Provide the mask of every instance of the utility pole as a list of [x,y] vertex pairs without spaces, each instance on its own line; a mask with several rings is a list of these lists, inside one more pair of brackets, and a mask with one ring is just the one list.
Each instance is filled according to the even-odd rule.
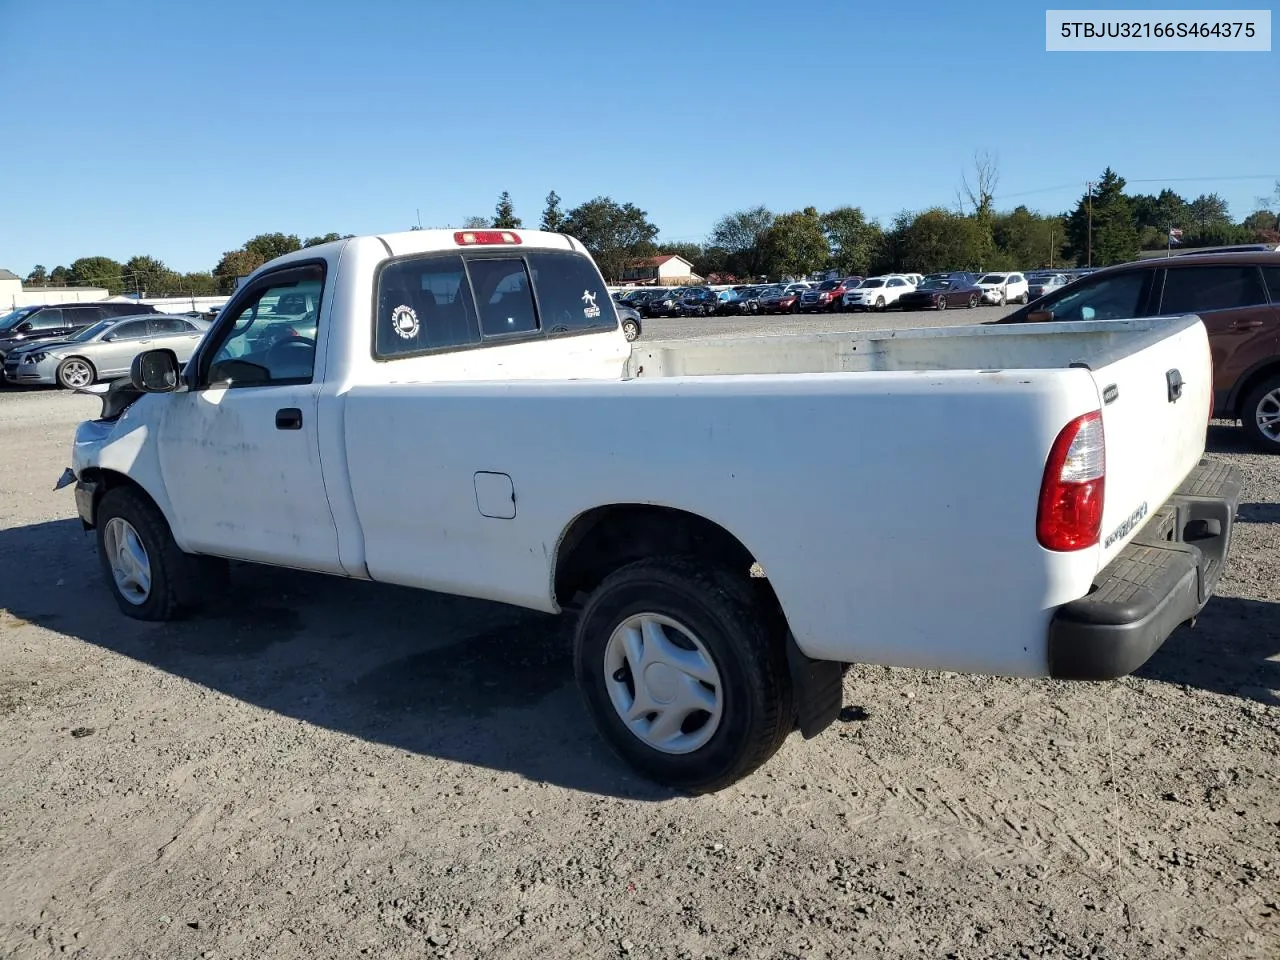
[[1087,234],[1087,267],[1091,268],[1092,264],[1092,193],[1093,181],[1088,181],[1087,186],[1088,225]]

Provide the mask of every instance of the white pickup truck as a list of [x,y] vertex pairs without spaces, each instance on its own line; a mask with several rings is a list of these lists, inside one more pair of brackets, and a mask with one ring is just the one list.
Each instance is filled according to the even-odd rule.
[[[1203,460],[1212,382],[1206,331],[1197,318],[967,327],[860,334],[755,337],[634,349],[625,341],[600,273],[581,245],[565,236],[529,231],[423,231],[346,239],[287,255],[260,268],[237,291],[184,369],[167,350],[147,351],[105,398],[103,416],[80,425],[64,486],[74,482],[79,515],[96,534],[105,576],[123,613],[144,620],[170,619],[209,601],[231,558],[463,595],[576,616],[575,672],[593,719],[613,749],[650,778],[690,793],[720,788],[762,764],[794,728],[814,737],[840,712],[843,665],[856,662],[1019,676],[1102,679],[1129,673],[1207,602],[1225,563],[1240,487],[1238,470]],[[271,305],[303,296],[317,315],[281,331]]]

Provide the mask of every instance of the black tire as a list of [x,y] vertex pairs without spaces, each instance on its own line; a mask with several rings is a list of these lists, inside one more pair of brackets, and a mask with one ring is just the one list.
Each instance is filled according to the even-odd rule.
[[[617,755],[653,782],[693,795],[718,790],[750,774],[775,754],[796,723],[783,642],[770,628],[745,577],[738,578],[691,557],[667,557],[634,562],[610,574],[588,598],[576,627],[574,642],[575,675],[586,705],[599,732]],[[666,753],[645,743],[624,724],[609,695],[605,662],[609,640],[616,628],[630,617],[643,612],[668,617],[688,627],[700,640],[719,674],[723,700],[719,725],[706,743],[689,753]]]
[[792,314],[799,314],[799,307],[798,302],[792,306],[790,310]]
[[886,309],[885,301],[883,296],[877,296],[875,303],[875,310],[880,313]]
[[[92,362],[82,357],[75,356],[64,359],[59,365],[56,372],[58,383],[62,388],[72,390],[88,386],[96,382],[98,377],[97,371]],[[66,375],[68,367],[73,364],[81,364],[88,369],[90,377],[88,383],[83,384],[67,382]]]
[[[143,621],[164,621],[177,619],[197,609],[212,595],[225,586],[229,568],[226,561],[184,553],[177,545],[165,518],[146,496],[131,487],[119,487],[105,492],[97,509],[95,521],[99,560],[110,590],[120,609],[126,616]],[[136,532],[149,562],[151,584],[149,594],[143,603],[135,603],[125,598],[114,578],[104,542],[109,522],[114,518],[124,519]]]
[[946,310],[948,307],[948,301],[945,295],[939,297],[937,309],[940,310]]
[[976,294],[971,294],[968,301],[967,305],[969,309],[973,309],[978,307],[979,303],[979,296]]
[[1273,373],[1252,388],[1243,400],[1240,409],[1240,417],[1246,437],[1254,448],[1264,452],[1280,454],[1280,440],[1273,439],[1264,433],[1257,422],[1261,406],[1266,403],[1265,413],[1273,417],[1277,412],[1272,402],[1267,400],[1269,395],[1280,394],[1280,373]]
[[622,322],[622,328],[626,340],[630,342],[639,338],[639,326],[634,320],[628,319]]

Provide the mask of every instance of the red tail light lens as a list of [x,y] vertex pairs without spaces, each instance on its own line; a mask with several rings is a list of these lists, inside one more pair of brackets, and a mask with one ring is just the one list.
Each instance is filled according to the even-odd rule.
[[476,230],[472,231],[459,231],[454,234],[455,243],[459,245],[493,245],[510,244],[519,245],[522,241],[518,235],[510,231],[490,230]]
[[1037,518],[1037,540],[1044,549],[1058,551],[1075,551],[1096,545],[1099,541],[1104,501],[1105,475],[1105,446],[1101,411],[1093,411],[1070,422],[1058,435],[1048,456],[1040,493]]

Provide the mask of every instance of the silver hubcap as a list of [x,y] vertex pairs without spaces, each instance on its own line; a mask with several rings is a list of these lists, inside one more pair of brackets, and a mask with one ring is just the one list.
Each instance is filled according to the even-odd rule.
[[1259,402],[1255,411],[1256,422],[1260,432],[1270,440],[1274,442],[1280,442],[1280,387],[1264,395]]
[[78,387],[90,385],[91,374],[87,365],[80,361],[68,361],[63,368],[63,378],[65,382],[73,386]]
[[624,335],[628,341],[632,341],[636,339],[638,334],[635,324],[631,322],[623,324]]
[[138,605],[145,603],[149,596],[151,585],[151,569],[148,555],[135,528],[127,521],[119,517],[109,519],[104,529],[104,547],[116,586],[122,596],[131,604]]
[[705,745],[718,729],[723,709],[723,690],[719,674],[705,645],[689,630],[668,617],[648,613],[631,616],[614,629],[604,653],[605,678],[609,697],[619,716],[635,736],[650,747],[667,754],[687,754]]

